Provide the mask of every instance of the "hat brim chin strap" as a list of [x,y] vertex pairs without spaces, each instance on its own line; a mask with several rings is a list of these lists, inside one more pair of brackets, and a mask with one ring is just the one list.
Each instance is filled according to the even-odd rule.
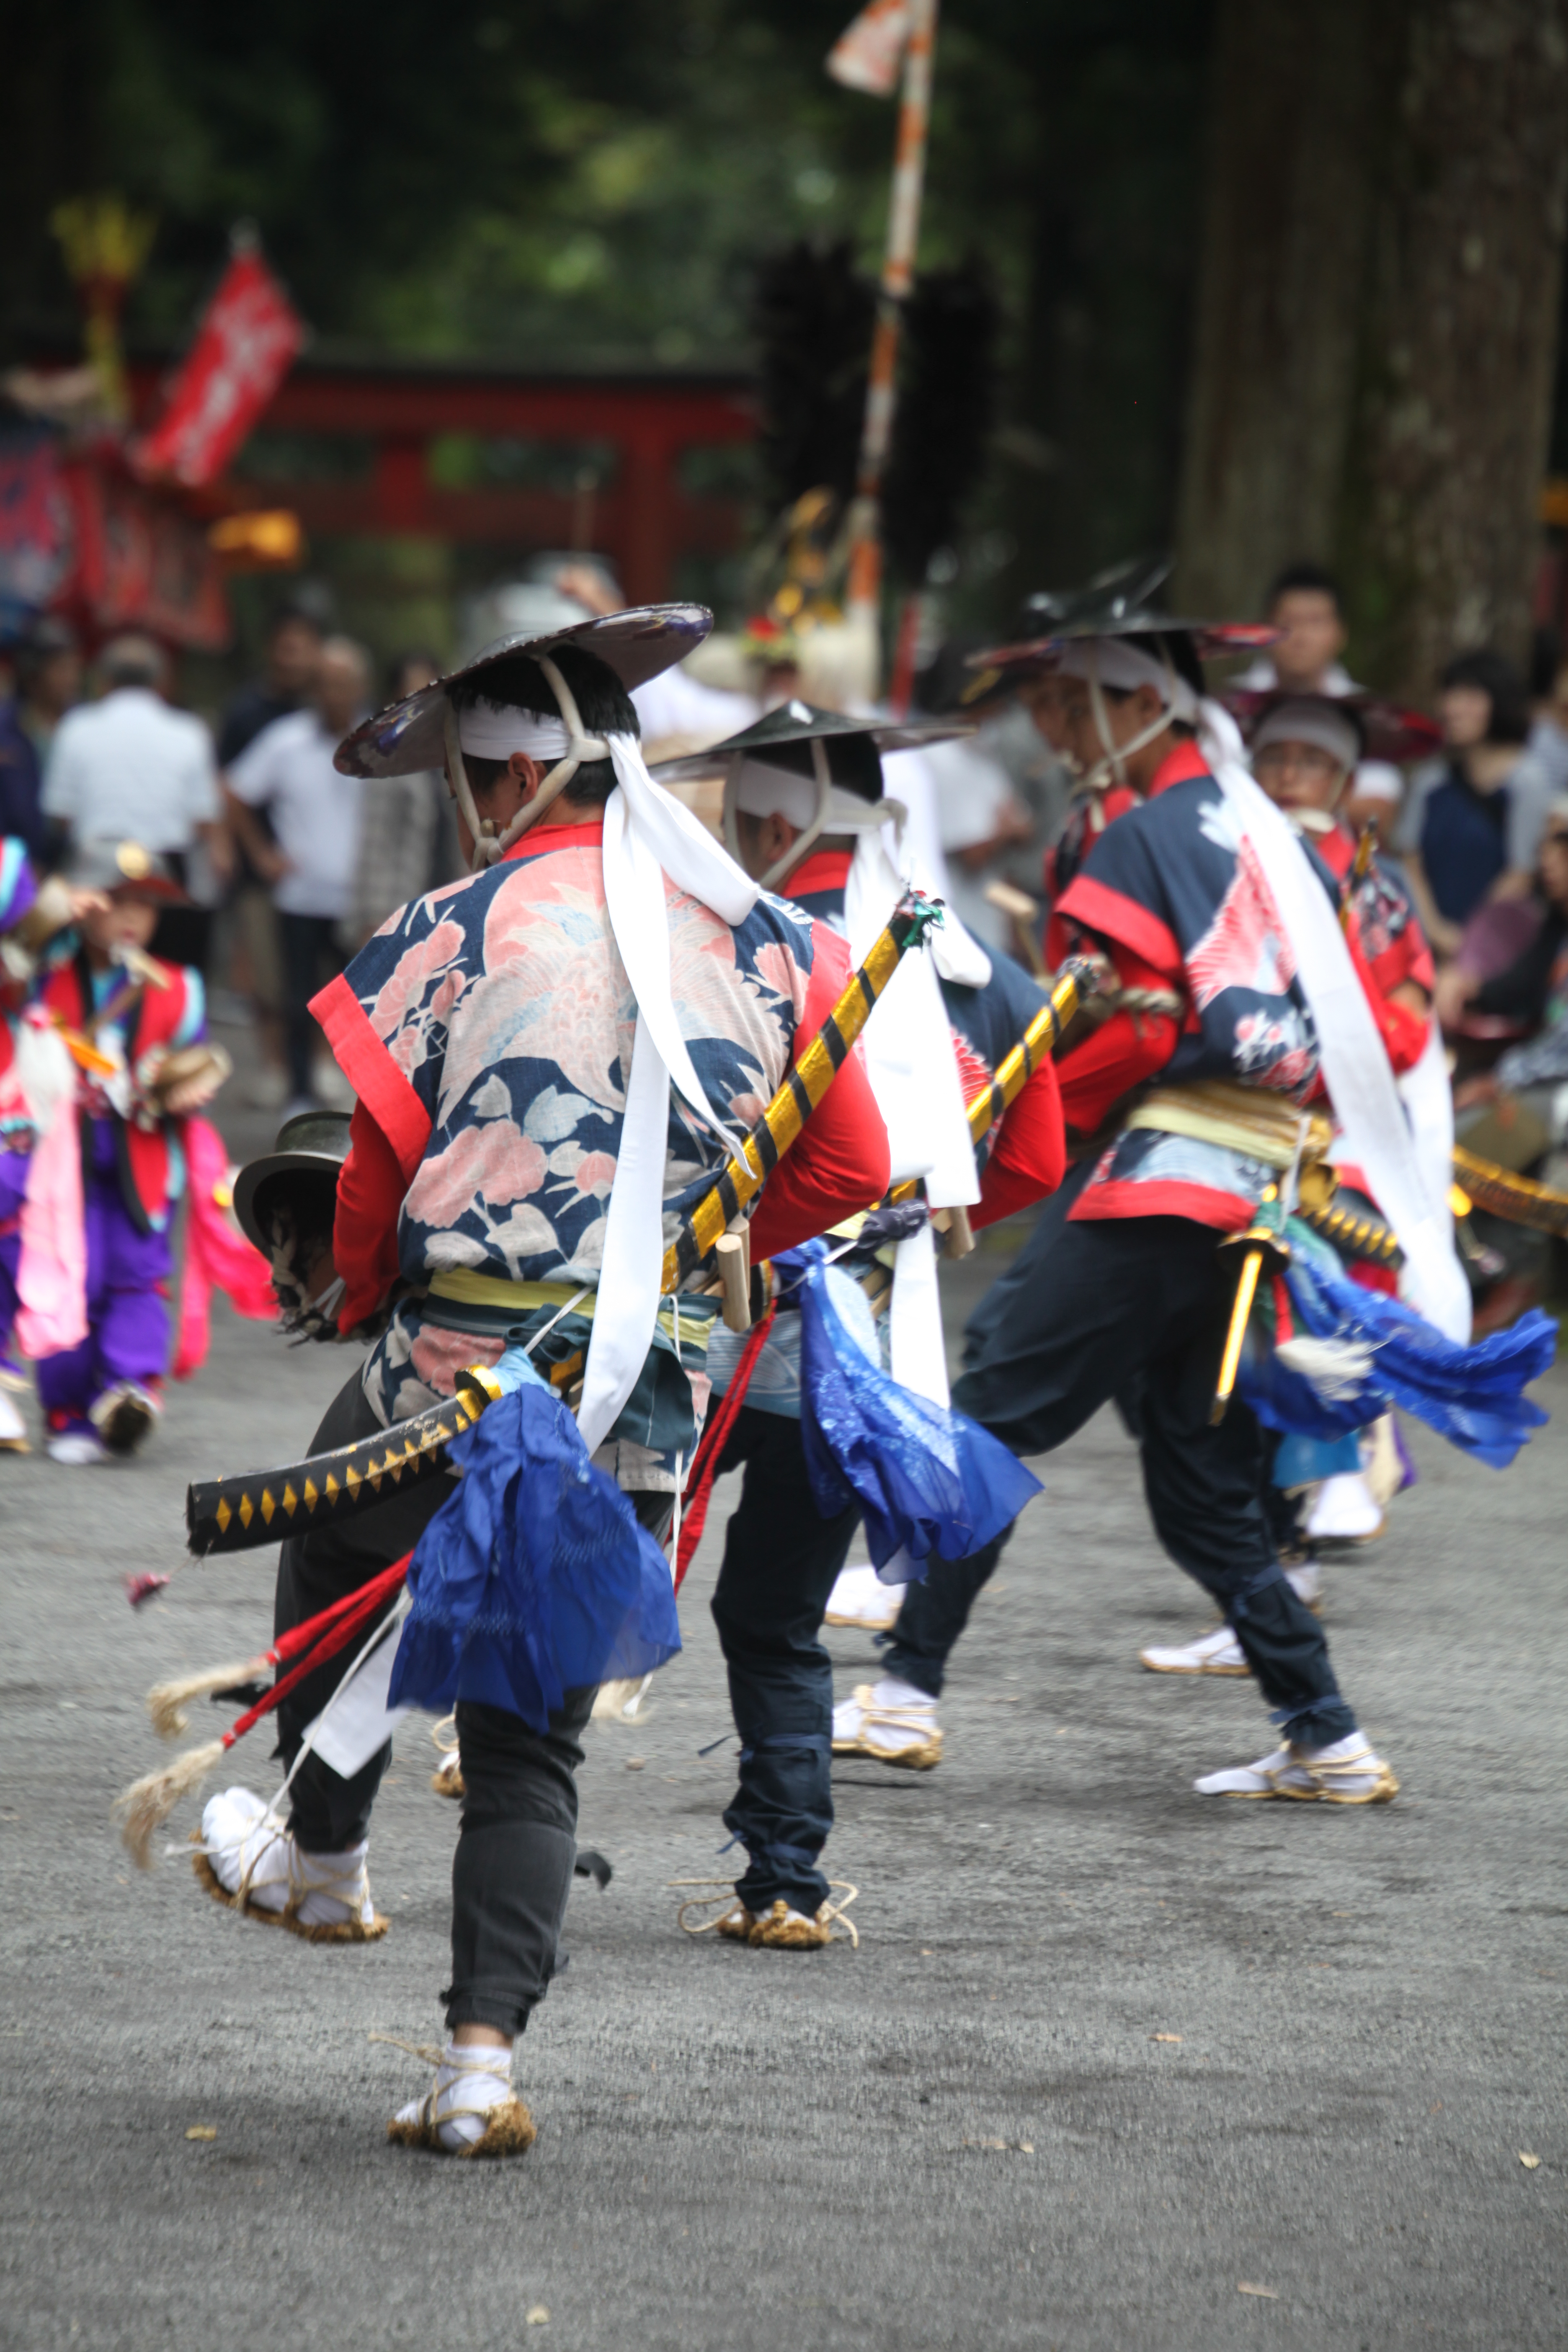
[[464,762],[457,713],[448,696],[444,703],[444,730],[447,773],[461,814],[474,844],[469,870],[478,874],[502,857],[564,791],[584,761],[610,757],[610,747],[604,740],[587,735],[570,688],[551,656],[536,653],[532,657],[553,691],[568,737],[568,751],[542,780],[533,796],[521,806],[504,829],[498,832],[492,820],[480,820]]
[[1126,761],[1164,731],[1176,715],[1176,674],[1167,656],[1163,662],[1170,685],[1169,696],[1155,719],[1120,746],[1111,732],[1099,670],[1098,646],[1091,643],[1087,678],[1092,714],[1104,755],[1084,779],[1084,785],[1091,793],[1103,793],[1114,783],[1125,787],[1128,782]]
[[[773,891],[805,860],[824,833],[839,829],[841,821],[833,809],[834,790],[826,747],[820,737],[811,739],[816,803],[812,819],[760,877],[759,887]],[[724,792],[721,824],[725,845],[734,861],[744,868],[738,830],[738,789],[745,756],[737,754],[731,757]],[[907,814],[903,803],[885,799],[865,804],[872,821],[856,826],[856,830],[874,831],[889,822],[901,828]]]

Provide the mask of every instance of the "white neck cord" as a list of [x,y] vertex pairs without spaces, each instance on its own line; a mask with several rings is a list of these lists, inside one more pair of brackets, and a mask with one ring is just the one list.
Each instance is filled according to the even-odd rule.
[[447,771],[458,807],[475,845],[469,868],[477,874],[505,856],[507,852],[564,791],[584,761],[609,757],[609,746],[604,740],[586,734],[572,692],[553,658],[542,652],[531,656],[553,690],[567,736],[566,754],[545,774],[532,798],[519,810],[503,831],[498,832],[492,820],[479,819],[464,761],[457,714],[448,696],[444,702],[444,728]]
[[[772,890],[807,855],[826,826],[833,787],[826,745],[821,738],[811,738],[810,746],[816,788],[816,810],[808,825],[762,876],[760,887]],[[738,865],[743,865],[739,840],[736,789],[744,761],[742,754],[732,755],[722,815],[725,845]]]
[[1086,789],[1095,793],[1106,791],[1113,782],[1125,787],[1128,782],[1125,764],[1127,759],[1156,739],[1171,723],[1175,697],[1175,675],[1167,656],[1163,656],[1163,666],[1171,689],[1167,703],[1149,724],[1120,747],[1112,738],[1099,674],[1099,644],[1091,639],[1088,661],[1087,680],[1095,726],[1105,755],[1083,780]]

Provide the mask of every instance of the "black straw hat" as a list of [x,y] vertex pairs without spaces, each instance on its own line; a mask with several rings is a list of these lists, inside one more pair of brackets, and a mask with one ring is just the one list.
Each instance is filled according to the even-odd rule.
[[447,676],[395,702],[356,727],[338,747],[333,764],[343,773],[365,777],[382,777],[442,768],[446,762],[445,710],[447,689],[459,681],[479,678],[493,665],[516,656],[553,653],[573,646],[602,661],[629,691],[679,662],[705,640],[712,626],[712,614],[700,604],[668,604],[633,608],[541,632],[517,631],[496,640]]

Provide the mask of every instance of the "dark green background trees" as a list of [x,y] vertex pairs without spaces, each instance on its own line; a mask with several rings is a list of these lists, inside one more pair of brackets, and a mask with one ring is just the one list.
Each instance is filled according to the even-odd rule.
[[[806,0],[787,11],[742,0],[453,0],[439,9],[405,0],[56,0],[51,9],[14,12],[0,95],[0,177],[8,231],[0,257],[6,342],[73,321],[74,305],[47,226],[54,202],[85,188],[116,188],[158,214],[158,242],[127,313],[131,338],[178,340],[222,259],[228,225],[250,215],[321,341],[433,353],[484,352],[530,362],[744,359],[751,270],[756,256],[797,236],[851,236],[868,268],[880,255],[893,109],[833,85],[822,67],[853,0]],[[973,527],[986,603],[1000,613],[1017,585],[1071,577],[1170,531],[1194,260],[1198,139],[1209,11],[1203,0],[954,0],[942,26],[922,259],[929,267],[984,250],[1005,306],[1004,426]]]
[[[1550,446],[1568,453],[1568,404],[1552,394],[1568,145],[1568,0],[948,0],[941,34],[922,260],[929,268],[984,251],[1005,305],[1003,420],[967,533],[957,608],[1004,620],[1020,588],[1068,582],[1125,554],[1178,541],[1188,596],[1251,609],[1275,565],[1307,551],[1338,562],[1350,578],[1361,656],[1388,682],[1424,685],[1447,646],[1487,635],[1521,648],[1538,535],[1533,498]],[[158,242],[127,316],[131,337],[177,341],[222,260],[229,224],[252,215],[321,342],[552,363],[742,360],[755,258],[801,236],[849,236],[868,269],[879,255],[894,112],[828,81],[822,63],[854,0],[57,0],[9,13],[0,82],[0,327],[10,357],[75,314],[47,223],[60,196],[116,188],[158,214]]]

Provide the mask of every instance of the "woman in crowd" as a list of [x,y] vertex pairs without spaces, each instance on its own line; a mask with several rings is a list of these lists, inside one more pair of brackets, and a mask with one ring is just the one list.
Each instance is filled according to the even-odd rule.
[[1484,649],[1456,656],[1443,671],[1439,708],[1447,756],[1416,780],[1396,836],[1423,927],[1435,950],[1445,959],[1458,953],[1465,927],[1484,904],[1528,895],[1552,789],[1539,759],[1525,749],[1532,724],[1528,699],[1520,676],[1501,656]]

